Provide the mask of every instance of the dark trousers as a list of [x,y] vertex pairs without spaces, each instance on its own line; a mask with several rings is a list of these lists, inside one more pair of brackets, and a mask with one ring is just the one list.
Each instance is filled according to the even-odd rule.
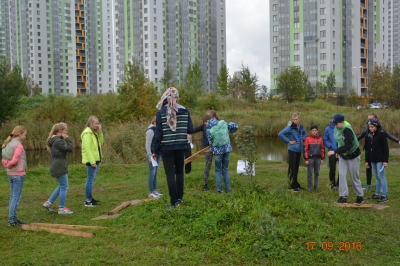
[[298,173],[301,155],[301,153],[299,153],[288,150],[289,159],[288,172],[289,178],[290,188],[294,189],[296,188],[300,188],[300,184],[298,182]]
[[[185,150],[185,159],[191,156],[192,155],[191,150],[190,144],[188,144],[188,146]],[[190,162],[186,164],[185,167],[185,173],[188,174],[191,172],[191,162]]]
[[339,182],[339,176],[336,183],[335,181],[336,169],[336,165],[338,161],[338,159],[334,153],[333,155],[329,156],[329,178],[331,186],[338,186]]
[[[368,163],[370,167],[371,168],[366,168],[366,178],[367,182],[366,185],[371,186],[372,180],[372,170],[371,163],[369,160]],[[368,152],[366,148],[365,153],[366,158],[367,156],[367,154]]]
[[183,172],[184,164],[185,150],[169,150],[165,151],[161,151],[162,158],[167,181],[171,205],[173,205],[183,198],[184,190],[184,174]]

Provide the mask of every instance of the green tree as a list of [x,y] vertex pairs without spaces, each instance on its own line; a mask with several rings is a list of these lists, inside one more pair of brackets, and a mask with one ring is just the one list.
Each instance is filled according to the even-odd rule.
[[26,77],[22,76],[21,68],[17,65],[12,66],[9,62],[4,56],[0,56],[0,126],[5,122],[12,118],[18,109],[20,102],[22,96],[27,94],[27,86]]
[[330,93],[334,93],[335,91],[336,79],[334,74],[333,71],[331,71],[327,78],[326,83],[327,91]]
[[223,60],[221,60],[221,64],[218,76],[217,77],[217,93],[220,95],[225,97],[228,96],[229,84],[229,74],[228,69],[226,65]]
[[396,99],[400,97],[400,66],[397,64],[396,64],[393,69],[392,74],[392,88],[394,92],[395,90],[395,95],[393,95],[393,98]]
[[277,87],[276,89],[277,93],[282,95],[284,99],[288,102],[293,102],[293,101],[302,99],[306,95],[307,89],[307,77],[305,73],[301,69],[299,66],[291,66],[288,68],[284,69],[281,73],[277,78]]
[[152,117],[156,112],[155,107],[157,103],[157,92],[152,82],[146,77],[143,69],[137,60],[133,60],[131,63],[129,60],[125,67],[125,76],[122,85],[118,86],[120,114],[120,118],[119,120],[123,122],[135,119]]
[[204,85],[202,71],[201,73],[200,64],[197,58],[193,65],[189,64],[186,75],[184,79],[184,86],[179,89],[180,95],[180,102],[187,107],[194,107],[198,105],[198,98],[200,94],[204,92],[203,89]]
[[393,87],[392,79],[392,75],[390,69],[388,65],[380,64],[382,65],[375,65],[373,71],[368,74],[368,93],[372,96],[375,101],[382,102],[390,102],[393,96],[396,92]]
[[256,74],[252,74],[248,66],[244,67],[242,63],[242,67],[240,71],[241,85],[241,91],[244,99],[246,99],[250,101],[251,102],[255,102],[256,92],[258,88],[258,77]]
[[162,83],[164,88],[164,89],[168,88],[172,86],[174,86],[175,82],[173,78],[173,74],[170,70],[169,66],[167,64],[167,66],[164,70],[164,74],[162,78],[160,79],[160,83]]
[[314,101],[316,98],[315,88],[312,86],[310,82],[308,82],[307,85],[307,93],[306,91],[305,101],[310,102]]
[[199,59],[198,61],[197,57],[195,61],[193,64],[189,64],[189,66],[186,75],[184,79],[184,83],[185,89],[192,91],[195,91],[200,93],[203,91],[204,87],[203,75],[201,71]]

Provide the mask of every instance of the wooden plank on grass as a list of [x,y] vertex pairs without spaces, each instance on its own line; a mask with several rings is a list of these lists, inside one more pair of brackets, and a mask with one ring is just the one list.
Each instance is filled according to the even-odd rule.
[[115,218],[121,215],[119,214],[115,214],[113,215],[102,215],[98,217],[96,217],[90,220],[101,220]]
[[95,234],[91,232],[84,232],[75,230],[65,229],[51,228],[47,227],[43,227],[35,226],[27,224],[23,224],[21,227],[22,230],[26,230],[39,231],[44,230],[42,231],[47,231],[53,233],[57,233],[74,236],[84,237],[89,238],[94,236]]
[[203,154],[209,151],[210,150],[210,146],[207,146],[207,147],[201,150],[189,157],[184,160],[184,164],[186,164],[194,160]]
[[334,205],[339,207],[348,208],[373,208],[381,210],[390,207],[388,206],[376,204],[363,204],[359,205],[351,204],[335,203]]
[[122,203],[121,204],[112,210],[108,212],[108,215],[113,215],[120,211],[122,209],[130,205],[131,203],[131,201],[127,201]]
[[57,228],[62,229],[103,229],[107,227],[96,226],[92,226],[76,225],[60,224],[42,223],[31,223],[30,225],[41,227]]

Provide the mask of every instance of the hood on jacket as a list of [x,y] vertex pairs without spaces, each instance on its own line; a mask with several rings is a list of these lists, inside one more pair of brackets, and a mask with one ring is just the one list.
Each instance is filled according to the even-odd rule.
[[335,127],[333,123],[334,122],[330,122],[328,126],[329,127],[334,129]]
[[207,125],[207,128],[210,129],[212,129],[210,128],[218,124],[219,120],[215,119],[217,118],[213,118],[210,120],[209,121]]
[[47,145],[51,147],[52,147],[52,146],[57,139],[62,138],[61,136],[54,135],[47,141]]

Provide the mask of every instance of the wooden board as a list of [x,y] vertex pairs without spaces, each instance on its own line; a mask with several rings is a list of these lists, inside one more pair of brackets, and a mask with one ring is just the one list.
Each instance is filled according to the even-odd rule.
[[389,207],[389,206],[377,204],[365,204],[357,205],[349,203],[347,204],[339,203],[335,203],[334,205],[339,207],[350,208],[374,208],[380,210],[384,209]]
[[41,227],[27,224],[23,224],[21,227],[22,230],[26,230],[39,231],[44,230],[42,231],[47,231],[53,233],[57,233],[74,236],[84,237],[89,238],[89,237],[93,237],[95,234],[91,232],[85,232],[74,230],[66,229],[62,229],[45,227]]
[[184,160],[184,164],[186,164],[194,160],[206,152],[208,152],[210,150],[210,146],[207,146],[207,147],[201,150],[189,157]]
[[43,227],[53,228],[66,229],[103,229],[107,227],[95,226],[90,226],[76,225],[60,224],[42,223],[31,223],[30,225],[34,226]]
[[96,217],[90,220],[101,220],[115,218],[121,215],[119,214],[115,214],[113,215],[104,215],[97,217]]
[[108,212],[108,215],[113,215],[120,211],[122,209],[130,205],[131,203],[131,201],[127,201],[122,203],[121,204],[112,210]]

